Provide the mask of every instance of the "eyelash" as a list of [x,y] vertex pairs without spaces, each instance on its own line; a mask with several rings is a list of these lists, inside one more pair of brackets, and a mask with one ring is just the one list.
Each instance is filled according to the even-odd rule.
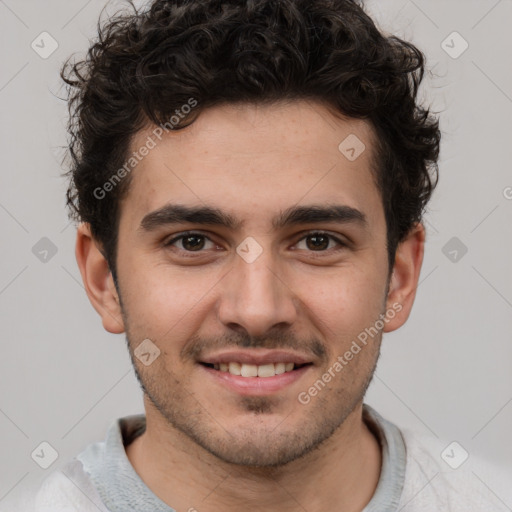
[[[313,253],[329,253],[333,250],[337,251],[345,248],[349,245],[338,238],[324,231],[311,231],[306,233],[297,241],[295,245],[310,236],[316,235],[325,236],[338,244],[339,247],[316,251],[313,250],[307,251]],[[213,243],[216,243],[203,233],[192,231],[184,232],[168,241],[164,243],[164,247],[171,247],[176,242],[190,236],[199,236]],[[191,255],[204,253],[204,250],[193,251],[189,251],[185,249],[177,249],[183,252]]]

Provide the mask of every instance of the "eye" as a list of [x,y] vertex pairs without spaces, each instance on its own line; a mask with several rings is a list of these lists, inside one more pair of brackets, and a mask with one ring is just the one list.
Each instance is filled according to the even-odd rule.
[[[303,249],[316,252],[325,252],[331,249],[340,250],[348,245],[344,243],[336,237],[324,232],[311,232],[305,236],[296,244],[296,248]],[[305,242],[305,247],[299,247],[304,240]],[[334,242],[334,248],[331,243],[331,242]]]
[[[187,254],[199,253],[218,248],[220,247],[214,242],[207,236],[198,232],[184,232],[163,243],[165,246]],[[309,252],[328,252],[340,250],[348,246],[338,238],[328,233],[319,231],[308,233],[304,236],[295,244],[294,249],[305,250]]]
[[188,252],[200,252],[204,249],[213,249],[217,245],[205,235],[200,233],[190,232],[185,232],[165,242],[165,247],[171,247],[173,246],[180,250]]

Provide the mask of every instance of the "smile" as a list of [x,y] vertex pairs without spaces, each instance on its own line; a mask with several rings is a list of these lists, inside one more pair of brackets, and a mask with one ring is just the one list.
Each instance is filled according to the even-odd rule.
[[265,378],[272,377],[286,373],[306,365],[299,365],[292,362],[284,363],[283,362],[262,364],[261,365],[240,363],[236,362],[226,362],[224,363],[209,364],[203,363],[207,366],[216,370],[238,376],[245,377],[260,377]]

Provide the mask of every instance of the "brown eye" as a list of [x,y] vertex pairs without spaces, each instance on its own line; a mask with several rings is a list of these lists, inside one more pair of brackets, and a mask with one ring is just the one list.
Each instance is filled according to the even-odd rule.
[[203,248],[205,244],[204,237],[196,235],[190,235],[182,238],[182,246],[187,250],[195,251]]
[[309,249],[314,250],[320,249],[321,250],[325,250],[329,245],[329,237],[324,235],[318,235],[309,235],[306,239],[308,240],[307,245]]
[[165,247],[171,247],[179,251],[190,252],[200,252],[204,249],[212,249],[215,245],[208,237],[200,233],[182,233],[181,235],[177,236],[165,243]]
[[[327,233],[319,232],[314,232],[306,235],[297,243],[297,248],[315,252],[326,252],[331,249],[338,250],[346,247],[346,244],[337,238]],[[305,241],[304,245],[300,248],[300,244]]]

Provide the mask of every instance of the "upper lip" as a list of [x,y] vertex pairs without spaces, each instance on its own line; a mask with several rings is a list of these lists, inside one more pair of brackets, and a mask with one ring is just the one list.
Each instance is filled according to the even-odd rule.
[[214,364],[236,362],[243,364],[263,365],[273,363],[294,363],[298,365],[312,363],[311,359],[295,352],[282,350],[254,350],[246,349],[244,350],[230,350],[221,352],[217,352],[204,357],[198,362],[203,363]]

